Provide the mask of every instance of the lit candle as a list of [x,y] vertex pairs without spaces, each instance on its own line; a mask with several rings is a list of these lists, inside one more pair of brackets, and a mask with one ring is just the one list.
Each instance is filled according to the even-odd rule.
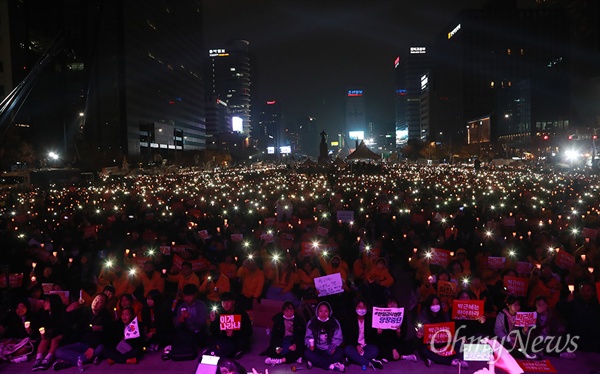
[[25,329],[29,329],[30,327],[30,321],[25,321],[24,324]]
[[31,282],[34,283],[32,282],[36,282],[36,277],[34,276],[31,277]]
[[126,249],[125,251],[125,255],[128,256],[130,252],[130,249]]
[[32,268],[35,269],[37,265],[37,263],[33,262],[32,263]]
[[586,256],[587,255],[583,254],[581,256],[582,261],[585,262],[586,260]]
[[73,263],[73,258],[69,258],[68,261],[69,263]]
[[59,252],[54,251],[53,254],[54,257],[57,257],[57,253]]
[[568,285],[568,288],[571,293],[573,293],[575,288],[575,286],[573,285]]
[[40,334],[43,335],[45,334],[45,329],[44,327],[40,327],[39,330]]
[[588,267],[588,271],[591,275],[592,274],[594,273],[594,268],[592,267]]

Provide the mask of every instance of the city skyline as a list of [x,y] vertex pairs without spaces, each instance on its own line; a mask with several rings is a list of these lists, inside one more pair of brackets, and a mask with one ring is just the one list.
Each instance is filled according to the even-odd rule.
[[250,41],[249,51],[255,57],[253,91],[253,100],[259,102],[275,99],[280,100],[290,123],[296,123],[299,118],[309,115],[315,117],[326,131],[335,132],[345,128],[345,93],[349,87],[359,85],[364,87],[366,103],[366,119],[389,132],[394,131],[395,114],[394,107],[394,61],[402,49],[414,44],[419,45],[427,44],[465,8],[481,8],[486,1],[465,0],[449,2],[432,0],[420,3],[400,1],[352,1],[343,3],[336,1],[276,1],[264,0],[247,3],[235,0],[225,1],[204,1],[205,39],[206,48],[219,47],[231,39],[241,38]]

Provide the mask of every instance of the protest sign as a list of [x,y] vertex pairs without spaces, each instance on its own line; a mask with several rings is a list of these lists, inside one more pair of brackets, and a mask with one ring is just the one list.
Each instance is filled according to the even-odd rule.
[[316,246],[314,243],[308,242],[302,242],[301,245],[301,252],[302,256],[307,257],[309,257],[315,254],[319,248],[318,243]]
[[335,273],[333,274],[315,278],[314,279],[315,286],[318,292],[318,296],[321,297],[334,294],[341,293],[343,292],[343,282],[340,273]]
[[560,251],[558,248],[556,254],[555,259],[555,263],[559,268],[569,270],[575,265],[575,257],[571,254],[566,251],[567,250],[561,249]]
[[529,373],[527,372],[538,373],[557,373],[556,369],[552,365],[549,360],[540,360],[536,361],[532,360],[516,360],[519,365],[524,372]]
[[401,326],[403,320],[404,312],[404,308],[385,308],[373,307],[372,327],[380,329],[391,329],[395,330]]
[[428,262],[432,265],[439,265],[445,268],[447,267],[450,261],[450,251],[448,250],[436,248],[432,248],[430,252],[431,256]]
[[57,294],[61,299],[64,305],[69,305],[70,301],[69,296],[70,296],[70,292],[69,291],[65,291],[59,290],[61,291],[55,290],[57,291],[51,290],[53,291],[48,292],[48,294]]
[[443,281],[438,281],[437,286],[438,295],[441,296],[445,296],[452,297],[455,295],[456,291],[456,286],[453,282]]
[[53,289],[54,283],[42,283],[42,287],[44,295],[45,294],[49,294]]
[[506,261],[506,257],[495,257],[492,256],[488,257],[488,267],[491,269],[497,269],[495,270],[503,269]]
[[346,211],[340,210],[342,211],[337,211],[337,221],[340,222],[340,221],[343,223],[349,223],[354,221],[354,211]]
[[428,324],[423,325],[424,333],[423,342],[431,351],[432,347],[432,344],[445,345],[445,347],[436,347],[436,353],[443,356],[449,356],[455,353],[451,343],[452,343],[455,332],[455,322],[446,322],[448,323]]
[[537,313],[535,312],[517,312],[515,323],[516,328],[517,327],[529,327],[534,326],[536,325]]
[[525,275],[529,275],[531,272],[533,267],[532,263],[519,261],[519,262],[516,263],[516,270],[518,274]]
[[484,300],[453,300],[452,319],[457,320],[474,320],[479,318],[484,315]]
[[239,314],[235,314],[231,315],[221,315],[219,316],[220,328],[221,331],[226,330],[240,330],[241,328],[241,315]]
[[159,250],[163,255],[171,255],[171,247],[169,246],[161,246],[160,245]]
[[504,286],[507,289],[508,293],[516,296],[525,297],[527,294],[528,282],[528,278],[522,278],[507,276],[505,276],[503,280]]
[[[12,288],[17,288],[22,286],[23,278],[23,273],[11,273],[13,274],[9,274],[8,285]],[[6,274],[0,274],[0,288],[7,288],[7,283]]]
[[328,236],[328,232],[329,230],[327,228],[320,226],[317,229],[317,235],[321,236],[326,237]]

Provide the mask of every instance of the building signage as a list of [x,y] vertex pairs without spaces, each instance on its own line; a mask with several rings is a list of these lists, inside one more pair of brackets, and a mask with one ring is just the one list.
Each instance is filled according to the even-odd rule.
[[451,39],[461,28],[461,24],[458,24],[453,30],[448,33],[448,39]]
[[348,92],[348,96],[351,97],[359,97],[363,95],[363,90],[349,90]]
[[410,53],[413,54],[426,54],[426,47],[410,47]]

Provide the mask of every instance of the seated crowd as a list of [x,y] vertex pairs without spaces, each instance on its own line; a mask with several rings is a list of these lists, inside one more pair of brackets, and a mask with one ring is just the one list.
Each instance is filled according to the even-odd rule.
[[[528,274],[517,273],[516,260],[507,254],[500,267],[493,266],[486,251],[480,252],[471,264],[466,250],[461,248],[450,254],[447,265],[432,258],[431,251],[418,246],[418,238],[397,253],[363,246],[358,236],[359,257],[350,265],[339,254],[316,248],[312,253],[287,251],[287,256],[279,256],[273,243],[263,243],[257,252],[223,250],[221,262],[206,260],[201,271],[194,271],[192,262],[184,261],[167,269],[167,256],[155,254],[153,260],[136,261],[136,252],[127,250],[121,258],[111,252],[92,282],[82,282],[79,292],[65,286],[70,267],[81,266],[92,259],[83,254],[76,263],[68,259],[66,272],[56,259],[32,268],[30,285],[0,322],[1,338],[28,338],[36,344],[33,370],[60,369],[84,363],[137,363],[145,353],[164,349],[163,359],[193,359],[199,353],[237,359],[251,348],[252,340],[252,309],[263,297],[282,301],[281,312],[273,316],[269,345],[263,352],[267,365],[305,362],[308,367],[344,371],[347,364],[378,368],[393,360],[417,361],[420,356],[426,366],[434,364],[469,366],[462,358],[459,345],[473,337],[496,336],[515,358],[534,359],[548,355],[575,359],[574,349],[536,349],[521,343],[528,337],[579,337],[574,348],[589,351],[599,351],[594,341],[599,331],[600,311],[592,275],[595,268],[587,266],[597,252],[586,251],[587,257],[566,270],[557,265],[551,253],[539,253],[538,247],[518,266],[531,269]],[[426,325],[451,322],[455,301],[481,301],[484,308],[468,319],[454,318],[457,344],[449,352],[423,339]],[[397,326],[373,327],[373,308],[404,308],[404,317]],[[343,283],[339,293],[320,297],[314,278],[340,273]],[[502,279],[506,276],[525,280],[527,291],[519,296]],[[531,325],[519,326],[515,318],[520,311],[536,311],[536,318]],[[64,288],[79,299],[60,299]],[[573,280],[579,280],[577,289],[569,289],[566,279]],[[399,283],[403,274],[412,274],[405,285]],[[343,307],[353,302],[354,309]]]

